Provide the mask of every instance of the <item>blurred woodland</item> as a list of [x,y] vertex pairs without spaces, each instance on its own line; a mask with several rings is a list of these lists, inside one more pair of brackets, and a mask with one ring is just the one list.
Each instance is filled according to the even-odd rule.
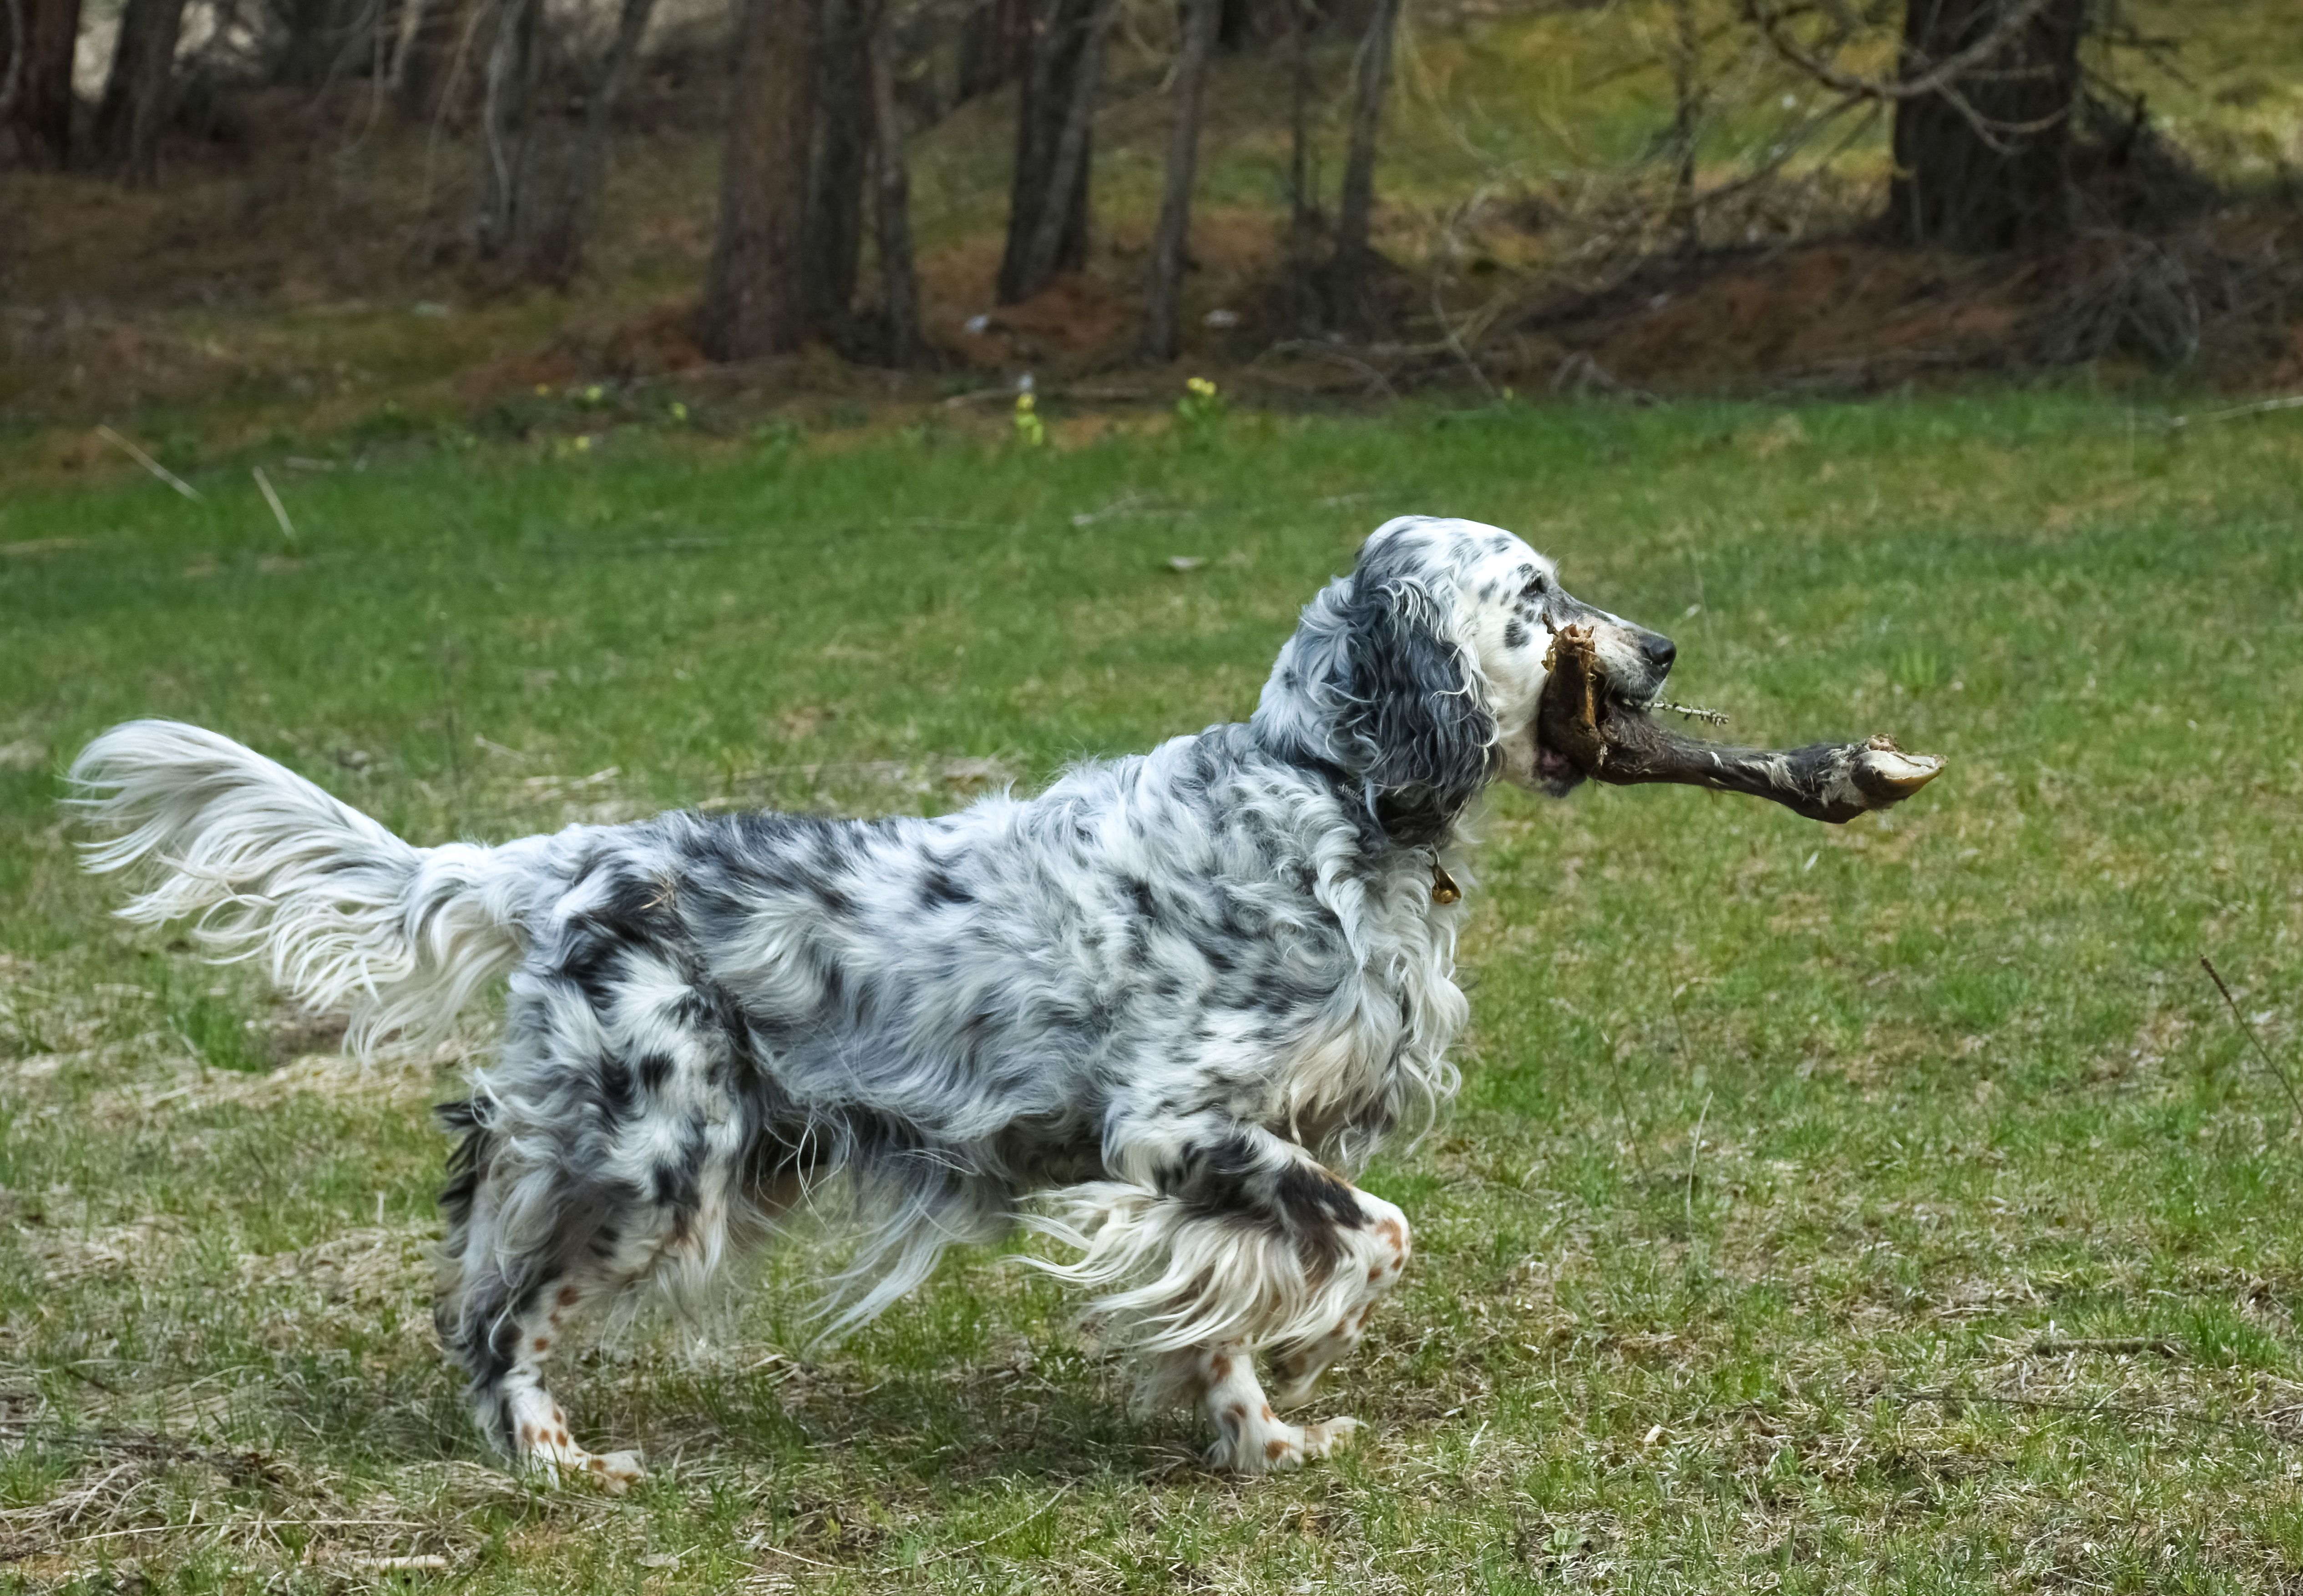
[[1133,369],[1185,359],[1249,389],[1307,398],[1395,395],[1437,383],[1477,392],[1867,391],[1950,374],[2110,365],[2260,387],[2303,370],[2303,29],[2282,0],[0,0],[0,422],[22,435],[137,413],[183,430],[197,408],[228,431],[471,416],[540,384],[959,396],[1028,372],[1125,403]]

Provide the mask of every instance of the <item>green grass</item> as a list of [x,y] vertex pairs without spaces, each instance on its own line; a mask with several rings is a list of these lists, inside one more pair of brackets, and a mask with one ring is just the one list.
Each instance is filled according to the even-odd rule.
[[[491,1590],[1293,1591],[2278,1589],[2303,1581],[2303,1150],[2282,1088],[2248,1054],[2196,964],[2212,953],[2273,1054],[2298,1070],[2303,692],[2303,429],[2282,416],[2167,431],[2157,414],[2051,396],[1801,410],[1555,408],[1302,424],[1242,416],[1200,446],[1157,435],[1032,452],[942,438],[735,449],[629,431],[579,459],[474,452],[287,481],[292,549],[243,478],[211,473],[197,506],[147,482],[0,504],[0,1559],[16,1587],[341,1590],[402,1580]],[[1473,1004],[1463,1099],[1439,1131],[1368,1177],[1414,1217],[1420,1257],[1332,1398],[1369,1424],[1361,1450],[1299,1475],[1244,1485],[1202,1474],[1183,1416],[1136,1417],[1063,1296],[995,1256],[964,1254],[881,1323],[830,1352],[806,1346],[807,1250],[778,1259],[702,1349],[652,1326],[577,1361],[560,1386],[589,1440],[647,1450],[653,1480],[620,1502],[509,1480],[477,1446],[430,1336],[424,1252],[444,1142],[425,1118],[451,1059],[338,1060],[245,976],[105,919],[116,890],[76,876],[52,772],[93,731],[131,713],[198,719],[285,760],[418,841],[510,835],[684,802],[915,809],[1244,713],[1295,610],[1376,521],[1412,508],[1498,520],[1560,557],[1572,592],[1675,634],[1681,697],[1732,710],[1737,735],[1772,741],[1886,729],[1952,764],[1910,807],[1841,830],[1680,790],[1496,801],[1464,961]],[[359,1558],[439,1555],[449,1572],[389,1575]]]

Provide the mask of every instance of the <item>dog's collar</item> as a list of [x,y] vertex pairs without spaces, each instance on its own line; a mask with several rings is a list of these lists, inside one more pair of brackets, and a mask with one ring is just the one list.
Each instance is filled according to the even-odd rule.
[[1451,905],[1462,900],[1462,893],[1458,884],[1438,859],[1435,852],[1432,866],[1431,900],[1434,903],[1441,906]]

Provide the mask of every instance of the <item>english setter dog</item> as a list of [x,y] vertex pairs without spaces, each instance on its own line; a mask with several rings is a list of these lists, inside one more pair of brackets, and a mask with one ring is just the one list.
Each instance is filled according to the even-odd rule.
[[1459,520],[1410,517],[1388,522],[1303,613],[1248,721],[1174,739],[1146,754],[1076,766],[1034,799],[993,796],[936,819],[679,813],[489,845],[412,846],[283,767],[205,729],[155,719],[122,724],[91,743],[72,769],[80,806],[111,834],[87,854],[97,871],[154,861],[157,881],[122,912],[148,925],[194,915],[219,954],[257,958],[285,993],[350,1021],[348,1046],[443,1023],[501,976],[510,989],[501,1049],[442,1115],[455,1131],[434,1316],[486,1433],[518,1459],[621,1487],[639,1474],[635,1455],[588,1451],[544,1382],[545,1360],[578,1316],[652,1287],[678,1301],[789,1225],[836,1177],[860,1246],[830,1297],[839,1325],[865,1321],[915,1287],[946,1247],[1031,1225],[1064,1246],[1054,1272],[1081,1287],[1135,1361],[1148,1400],[1199,1403],[1216,1431],[1211,1463],[1245,1474],[1295,1467],[1349,1441],[1355,1421],[1281,1419],[1357,1341],[1411,1250],[1403,1212],[1350,1179],[1390,1130],[1436,1108],[1458,1085],[1447,1051],[1467,1011],[1454,974],[1464,816],[1494,778],[1563,793],[1576,775],[1534,732],[1549,637],[1571,622],[1592,628],[1618,691],[1653,697],[1674,659],[1667,639],[1569,598],[1548,561],[1507,531]]

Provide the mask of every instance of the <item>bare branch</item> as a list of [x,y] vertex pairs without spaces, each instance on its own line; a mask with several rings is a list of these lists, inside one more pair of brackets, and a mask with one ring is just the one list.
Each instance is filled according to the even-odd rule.
[[1755,24],[1780,57],[1835,90],[1859,97],[1890,101],[1919,98],[1944,93],[1995,54],[2045,10],[2049,0],[2021,0],[1976,42],[1940,61],[1916,78],[1875,79],[1844,71],[1787,37],[1781,27],[1786,14],[1775,12],[1761,0],[1742,0],[1744,15]]

